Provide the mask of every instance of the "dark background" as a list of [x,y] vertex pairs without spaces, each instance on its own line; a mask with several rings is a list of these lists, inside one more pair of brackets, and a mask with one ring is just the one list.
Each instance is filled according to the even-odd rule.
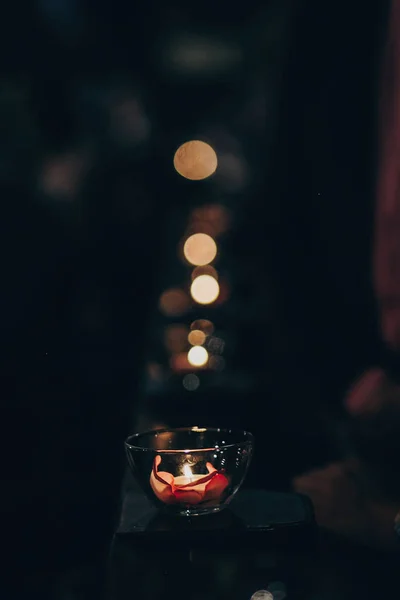
[[[0,99],[1,145],[0,153],[2,290],[1,299],[4,469],[5,527],[12,523],[9,554],[34,577],[47,570],[58,573],[91,560],[105,551],[116,513],[125,464],[122,441],[130,431],[150,427],[200,424],[248,428],[256,434],[256,458],[248,481],[261,487],[288,489],[292,476],[337,455],[331,429],[332,417],[341,415],[341,398],[350,381],[374,360],[378,350],[374,305],[369,276],[370,212],[361,218],[357,207],[364,202],[363,189],[346,193],[356,201],[345,218],[339,189],[327,189],[323,169],[334,169],[338,156],[320,154],[317,180],[309,181],[304,174],[304,116],[295,111],[311,79],[288,80],[296,12],[289,1],[181,4],[43,0],[25,7],[8,7],[0,37],[3,71]],[[170,287],[188,291],[192,269],[182,260],[180,247],[198,214],[207,226],[219,228],[217,266],[224,292],[217,304],[202,308],[192,302],[172,315],[160,310],[159,298]],[[213,321],[220,368],[199,371],[196,390],[187,389],[187,372],[175,367],[167,341],[171,326],[189,327],[199,317]],[[175,148],[189,139],[204,139],[216,150],[220,165],[214,177],[201,182],[186,181],[173,170]],[[308,59],[324,36],[323,32],[304,49],[303,60]],[[343,220],[350,223],[341,245],[335,240]],[[318,154],[318,139],[309,137],[309,155]],[[336,108],[345,114],[343,95],[338,89]],[[338,69],[344,69],[348,58],[338,50]],[[325,117],[315,111],[312,118],[316,130]],[[353,81],[353,70],[348,66],[347,82]],[[333,93],[327,78],[323,93]],[[355,168],[364,169],[363,156]]]

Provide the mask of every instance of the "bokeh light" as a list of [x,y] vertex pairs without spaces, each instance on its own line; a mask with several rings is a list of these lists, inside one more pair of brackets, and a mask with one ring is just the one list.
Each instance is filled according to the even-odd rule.
[[165,291],[161,296],[159,302],[159,307],[161,312],[167,316],[178,316],[184,314],[189,308],[189,299],[186,293],[182,290],[178,288],[172,288]]
[[243,58],[242,49],[238,43],[220,34],[216,37],[210,33],[187,31],[185,26],[185,33],[174,33],[162,49],[161,59],[169,77],[173,76],[200,77],[203,82],[206,77],[214,78],[239,67]]
[[154,381],[162,381],[163,379],[163,370],[161,365],[157,363],[153,362],[149,362],[147,365],[147,374],[150,379]]
[[249,178],[249,169],[247,164],[243,157],[232,152],[223,152],[220,156],[218,175],[218,183],[222,188],[225,191],[229,193],[237,193],[242,191],[245,187]]
[[193,280],[200,276],[201,275],[209,275],[218,281],[218,273],[216,269],[211,265],[205,265],[203,266],[199,266],[193,269],[191,276],[192,280]]
[[259,590],[252,595],[250,600],[274,600],[274,596],[269,591],[265,590]]
[[87,156],[79,152],[71,153],[49,157],[42,167],[41,180],[40,184],[45,194],[60,199],[70,200],[74,198],[79,189],[89,161]]
[[205,333],[206,336],[212,335],[214,331],[214,325],[210,320],[204,319],[197,319],[191,323],[190,328],[192,330],[200,330]]
[[133,94],[122,94],[111,107],[110,116],[110,121],[111,135],[121,144],[137,144],[146,141],[151,132],[151,123],[145,112],[141,102]]
[[198,376],[194,374],[191,373],[184,376],[182,382],[184,388],[189,391],[194,391],[198,388],[200,384],[200,380]]
[[213,148],[208,144],[202,141],[197,140],[194,140],[183,143],[176,151],[174,157],[174,166],[177,172],[182,176],[191,180],[201,180],[210,176],[216,171],[218,163],[217,156]]
[[214,336],[209,338],[207,345],[208,349],[214,354],[221,354],[223,351],[225,346],[225,342],[221,338],[215,337]]
[[170,367],[174,372],[179,373],[194,370],[188,360],[187,352],[183,352],[172,355],[170,359]]
[[193,346],[189,351],[187,357],[189,362],[192,366],[201,367],[206,365],[209,356],[207,350],[202,346]]
[[200,232],[207,233],[214,238],[226,232],[229,228],[231,220],[231,216],[227,208],[220,204],[211,204],[195,208],[190,215],[189,228],[190,233],[195,233]]
[[187,347],[188,335],[188,330],[186,326],[181,324],[175,324],[167,327],[165,331],[164,338],[166,348],[172,353],[176,353],[184,351]]
[[197,266],[203,266],[209,264],[215,259],[217,252],[217,247],[215,242],[212,237],[204,233],[197,233],[190,236],[185,242],[183,250],[186,260],[191,264]]
[[219,294],[217,300],[217,304],[220,305],[227,301],[229,299],[230,293],[230,288],[226,280],[220,280],[219,283],[220,288],[219,289]]
[[190,292],[192,297],[194,301],[200,304],[205,305],[213,303],[218,297],[220,289],[218,283],[212,276],[208,275],[201,275],[194,280],[191,285]]
[[191,345],[195,346],[199,346],[203,345],[206,339],[206,335],[203,331],[199,330],[193,330],[189,333],[188,338],[188,340]]

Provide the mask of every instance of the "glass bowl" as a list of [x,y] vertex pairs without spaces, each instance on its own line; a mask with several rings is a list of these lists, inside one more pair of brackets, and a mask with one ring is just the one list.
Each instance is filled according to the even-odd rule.
[[244,481],[253,454],[253,436],[250,432],[211,428],[188,427],[173,429],[152,431],[131,435],[125,442],[125,448],[129,464],[135,476],[146,493],[157,506],[170,514],[191,516],[215,513],[227,506]]

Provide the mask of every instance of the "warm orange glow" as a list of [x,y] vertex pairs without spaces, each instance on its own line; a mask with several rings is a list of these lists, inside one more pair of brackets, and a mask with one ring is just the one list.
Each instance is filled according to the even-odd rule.
[[207,233],[213,237],[217,237],[226,231],[230,225],[230,214],[226,208],[222,205],[216,204],[212,204],[199,207],[193,210],[190,217],[190,223],[189,225],[190,233],[202,232]]
[[167,316],[176,316],[180,315],[184,313],[188,310],[189,306],[189,299],[185,292],[177,288],[173,288],[165,291],[161,296],[159,302],[159,307],[161,311]]
[[165,344],[167,348],[170,352],[175,353],[181,352],[187,349],[188,333],[187,327],[183,325],[179,324],[175,324],[167,327],[165,331],[164,338]]
[[227,283],[228,282],[221,280],[223,281],[219,281],[220,289],[220,291],[217,302],[218,304],[219,305],[227,301],[230,295],[230,289]]
[[193,281],[190,289],[191,295],[194,301],[200,304],[206,305],[214,302],[218,298],[219,292],[219,284],[214,278],[209,275],[201,275]]
[[189,351],[187,356],[189,363],[193,366],[202,367],[207,363],[208,359],[208,352],[204,347],[200,346],[193,346]]
[[191,276],[193,280],[201,275],[209,275],[218,281],[218,273],[216,269],[211,265],[207,265],[203,266],[199,266],[193,269],[192,274]]
[[184,464],[182,468],[182,472],[183,476],[184,476],[190,480],[193,479],[193,474],[191,469],[189,465],[188,464]]
[[196,140],[185,142],[180,146],[175,153],[174,158],[174,166],[177,172],[184,177],[191,180],[201,180],[210,176],[216,171],[218,163],[217,156],[213,148],[208,144],[202,141]]
[[188,371],[192,371],[193,369],[188,360],[187,354],[186,352],[182,352],[171,356],[170,361],[170,366],[173,371],[178,373]]
[[189,333],[188,338],[188,340],[191,345],[195,346],[199,346],[203,345],[206,339],[206,336],[204,332],[200,330],[193,330]]
[[211,335],[214,331],[214,326],[212,322],[206,319],[197,319],[191,323],[190,328],[192,330],[200,330],[206,334],[207,337],[207,335]]
[[212,237],[204,233],[196,233],[188,238],[185,243],[183,249],[185,258],[190,264],[198,266],[207,265],[215,259],[217,252],[217,247],[215,242]]

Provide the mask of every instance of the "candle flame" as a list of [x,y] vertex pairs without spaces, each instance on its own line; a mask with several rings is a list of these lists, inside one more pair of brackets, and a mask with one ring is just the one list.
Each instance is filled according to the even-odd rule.
[[193,474],[189,465],[187,464],[186,463],[183,467],[183,472],[184,476],[190,479],[194,478],[193,477]]

